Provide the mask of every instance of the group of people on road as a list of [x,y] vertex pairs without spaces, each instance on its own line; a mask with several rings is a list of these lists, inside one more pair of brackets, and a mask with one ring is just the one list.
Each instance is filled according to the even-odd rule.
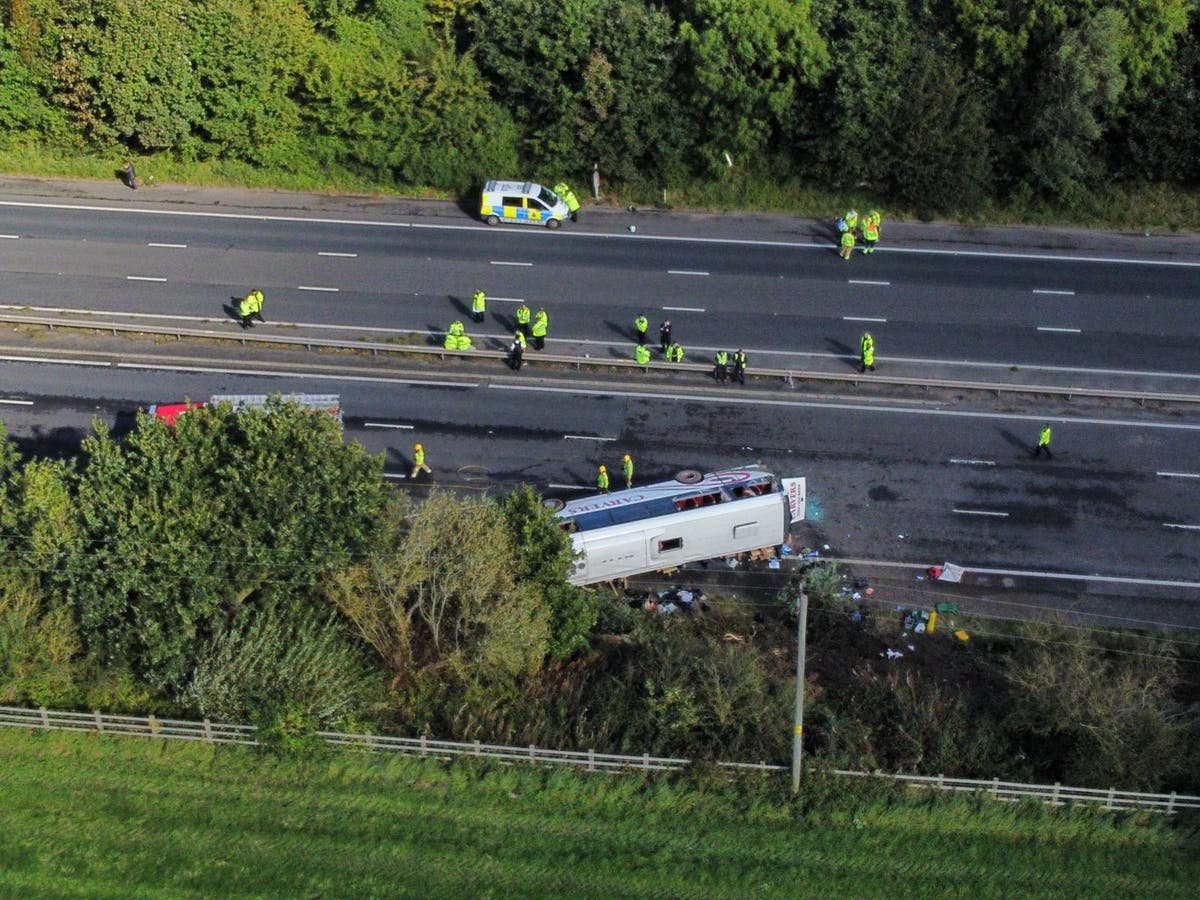
[[[625,489],[631,489],[633,485],[634,465],[630,454],[626,453],[623,457],[621,467],[622,475],[625,481]],[[610,479],[606,465],[602,464],[598,468],[596,485],[598,493],[610,493]]]
[[861,218],[856,209],[850,209],[837,223],[840,234],[840,256],[848,262],[857,243],[856,232],[860,235],[863,243],[862,252],[866,254],[873,253],[878,242],[881,219],[881,214],[874,209]]
[[715,362],[713,372],[713,377],[716,382],[721,383],[735,380],[744,386],[747,363],[747,353],[740,348],[731,354],[728,350],[718,350],[715,355]]

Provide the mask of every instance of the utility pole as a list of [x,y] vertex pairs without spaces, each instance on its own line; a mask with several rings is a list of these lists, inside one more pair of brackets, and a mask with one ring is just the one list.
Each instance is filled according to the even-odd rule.
[[792,794],[798,793],[801,779],[805,656],[806,646],[806,625],[808,606],[808,596],[802,589],[799,593],[798,612],[797,657],[792,768]]

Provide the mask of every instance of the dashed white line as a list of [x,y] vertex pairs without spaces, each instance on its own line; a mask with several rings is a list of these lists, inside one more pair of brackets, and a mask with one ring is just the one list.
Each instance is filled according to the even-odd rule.
[[568,440],[585,440],[605,442],[613,442],[617,440],[615,437],[592,436],[582,435],[572,435],[568,434],[563,436],[563,439]]
[[1200,525],[1193,524],[1163,523],[1163,527],[1186,530],[1193,530],[1200,531]]
[[408,475],[401,473],[388,473],[384,472],[384,478],[397,479],[407,479]]
[[1010,513],[997,511],[979,510],[960,508],[954,508],[953,512],[957,514],[968,515],[974,515],[992,517],[1008,517]]
[[1037,330],[1040,332],[1046,332],[1063,333],[1080,334],[1082,330],[1078,328],[1043,326],[1037,326]]
[[866,322],[873,323],[885,323],[889,320],[885,318],[875,317],[865,317],[843,316],[844,321]]
[[0,404],[22,406],[32,406],[34,402],[29,400],[7,399],[0,399]]
[[349,258],[357,258],[358,254],[356,253],[325,251],[318,251],[318,256],[328,257]]
[[518,303],[522,303],[526,302],[524,298],[505,297],[487,296],[487,301],[503,302]]
[[549,488],[558,489],[585,490],[594,488],[594,485],[584,485],[560,483],[550,483],[547,485]]
[[973,465],[992,466],[996,465],[994,461],[977,459],[969,459],[951,458],[949,463],[956,464]]
[[1161,477],[1187,478],[1196,479],[1200,479],[1200,473],[1184,473],[1164,471],[1160,471],[1155,474]]
[[20,236],[15,234],[0,234],[0,239],[7,239],[16,240],[20,239]]
[[861,280],[849,279],[847,283],[851,284],[877,286],[890,286],[890,281]]
[[188,244],[178,243],[148,242],[147,247],[181,249],[186,249]]
[[1076,292],[1067,290],[1036,289],[1032,289],[1034,294],[1058,295],[1065,296],[1074,296]]
[[661,308],[665,311],[694,312],[702,313],[706,312],[706,308],[670,306],[664,306]]
[[711,274],[707,271],[693,270],[668,270],[668,274],[690,276],[708,276]]
[[298,285],[296,289],[304,291],[327,292],[338,292],[341,290],[336,287],[304,285]]
[[163,277],[139,276],[129,275],[126,280],[137,281],[152,282],[165,283],[168,278]]
[[528,267],[532,267],[535,263],[526,261],[514,261],[490,260],[490,265],[503,266]]
[[365,422],[363,427],[405,430],[413,430],[414,426],[412,425],[396,424],[372,422]]

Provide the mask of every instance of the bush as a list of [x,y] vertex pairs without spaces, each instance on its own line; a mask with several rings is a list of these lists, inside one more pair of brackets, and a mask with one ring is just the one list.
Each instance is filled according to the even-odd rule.
[[380,698],[378,676],[368,669],[361,646],[337,620],[320,620],[316,614],[297,609],[288,610],[276,607],[251,614],[211,641],[201,653],[183,699],[208,718],[237,723],[273,718],[281,708],[327,729],[360,714]]

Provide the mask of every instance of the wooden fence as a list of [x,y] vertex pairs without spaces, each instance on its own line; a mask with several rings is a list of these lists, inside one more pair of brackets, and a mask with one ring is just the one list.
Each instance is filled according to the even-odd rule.
[[[433,758],[476,757],[515,763],[574,766],[588,771],[679,771],[695,763],[685,758],[628,755],[494,744],[333,732],[318,732],[317,736],[332,746]],[[1109,810],[1145,809],[1171,815],[1183,810],[1200,810],[1200,796],[1152,793],[1007,782],[997,778],[988,780],[836,770],[832,774],[844,777],[886,779],[924,788],[981,794],[1006,802],[1033,799],[1054,805],[1083,803],[1100,805]],[[0,726],[45,730],[63,730],[223,744],[258,745],[254,726],[161,718],[59,711],[0,706]],[[763,763],[717,762],[719,768],[790,774],[790,767]]]

